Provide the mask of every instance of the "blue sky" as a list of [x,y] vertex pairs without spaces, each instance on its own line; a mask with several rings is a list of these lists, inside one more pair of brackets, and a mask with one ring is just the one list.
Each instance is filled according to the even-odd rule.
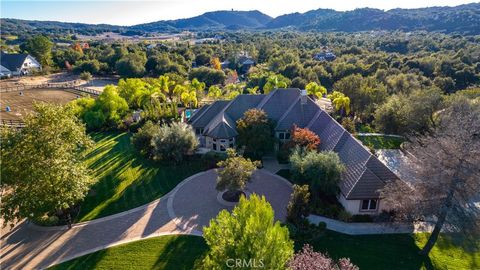
[[49,1],[33,0],[27,1],[1,0],[1,8],[0,12],[1,18],[13,18],[39,20],[47,20],[90,23],[104,23],[120,25],[130,25],[161,20],[184,18],[195,16],[208,11],[221,10],[259,10],[273,17],[291,12],[304,12],[312,9],[327,8],[338,10],[350,10],[362,7],[369,7],[387,10],[394,8],[413,8],[433,6],[453,6],[471,2],[475,0],[398,0],[394,1],[388,0],[339,0],[335,1],[317,0],[198,0],[149,0],[145,1],[121,0],[110,0],[96,1],[92,0],[74,1],[69,0],[59,1]]

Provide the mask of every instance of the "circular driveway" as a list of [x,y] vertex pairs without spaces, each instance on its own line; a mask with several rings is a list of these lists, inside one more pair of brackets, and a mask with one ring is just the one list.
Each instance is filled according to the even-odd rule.
[[[221,204],[217,199],[218,190],[215,190],[217,174],[215,170],[210,170],[203,173],[196,175],[180,184],[175,190],[169,200],[168,205],[169,215],[181,229],[190,229],[196,231],[201,231],[203,226],[207,226],[212,218],[216,217],[219,212],[224,209],[232,210],[234,206],[226,206]],[[286,216],[286,210],[292,189],[291,184],[286,180],[265,170],[256,170],[252,176],[251,182],[247,184],[247,191],[260,195],[264,195],[266,199],[272,206],[275,212],[275,220],[284,221]]]

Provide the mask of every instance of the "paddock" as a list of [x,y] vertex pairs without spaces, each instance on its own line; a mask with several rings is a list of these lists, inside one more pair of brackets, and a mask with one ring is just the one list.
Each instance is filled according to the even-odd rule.
[[[25,115],[33,110],[33,106],[35,102],[41,102],[59,104],[65,104],[73,100],[77,99],[78,96],[82,96],[82,94],[78,91],[67,89],[50,89],[47,88],[43,89],[31,89],[19,91],[0,92],[0,121],[20,121]],[[11,109],[7,113],[7,105]]]

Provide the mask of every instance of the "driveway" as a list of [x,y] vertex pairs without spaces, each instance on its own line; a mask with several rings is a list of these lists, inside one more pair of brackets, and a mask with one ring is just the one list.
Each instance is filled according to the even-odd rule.
[[[71,229],[67,230],[63,227],[39,227],[26,222],[22,222],[12,229],[6,228],[2,229],[1,244],[1,256],[0,263],[3,269],[35,269],[44,268],[83,255],[112,246],[146,238],[170,234],[188,234],[201,235],[202,228],[223,209],[232,210],[232,206],[224,206],[217,201],[215,188],[216,174],[213,169],[187,178],[168,194],[160,199],[134,209],[104,218],[77,224]],[[291,186],[287,181],[280,177],[263,170],[259,170],[254,173],[252,181],[247,188],[251,193],[263,194],[274,208],[276,219],[285,220],[286,207],[291,193]]]

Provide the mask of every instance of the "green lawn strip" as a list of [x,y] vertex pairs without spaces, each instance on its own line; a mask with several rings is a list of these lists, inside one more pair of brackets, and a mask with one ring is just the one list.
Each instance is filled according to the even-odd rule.
[[[349,257],[351,261],[362,269],[377,270],[389,269],[394,270],[413,269],[479,269],[480,265],[480,252],[471,250],[468,248],[455,245],[449,236],[444,235],[440,235],[438,242],[430,253],[429,260],[418,254],[418,253],[428,239],[428,234],[424,233],[411,235],[407,234],[371,235],[352,236],[331,231],[327,231],[324,235],[309,243],[313,246],[315,250],[327,253],[334,258]],[[296,248],[301,248],[304,243],[296,243]]]
[[[326,232],[313,241],[309,241],[316,251],[321,251],[336,259],[344,257],[350,258],[352,262],[362,269],[416,270],[425,269],[453,269],[457,270],[480,269],[480,252],[456,245],[447,235],[440,235],[439,240],[431,252],[428,260],[418,254],[419,250],[426,242],[428,237],[426,233],[412,235],[408,234],[369,235],[353,236],[330,231]],[[199,263],[208,248],[202,238],[194,236],[160,236],[113,247],[74,259],[51,268],[56,270],[63,269],[193,269],[194,263]],[[304,243],[296,242],[295,246],[298,251]]]
[[399,149],[402,142],[403,144],[404,140],[403,138],[402,138],[386,136],[356,136],[356,138],[360,140],[364,145],[370,148],[377,149]]
[[50,268],[55,270],[90,269],[113,269],[117,270],[126,269],[170,269],[174,270],[189,269],[193,269],[196,260],[200,260],[207,249],[206,244],[202,237],[194,236],[161,236],[138,241],[121,245],[96,252],[71,260]]
[[193,157],[176,166],[162,164],[145,158],[135,151],[130,142],[131,134],[118,132],[101,132],[90,134],[96,143],[94,148],[87,155],[86,163],[93,173],[97,180],[89,194],[81,205],[81,209],[76,222],[86,221],[128,210],[152,201],[164,195],[173,189],[179,182],[192,175],[206,169],[205,163],[197,157]]

